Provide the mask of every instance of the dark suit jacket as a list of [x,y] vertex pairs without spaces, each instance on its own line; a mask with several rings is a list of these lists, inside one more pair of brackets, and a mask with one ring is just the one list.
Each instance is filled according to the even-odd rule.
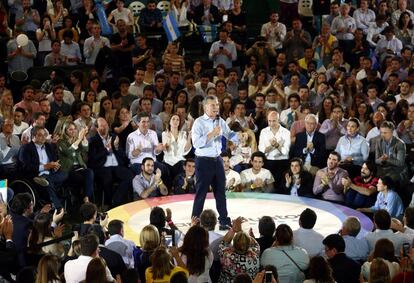
[[[204,5],[202,4],[198,6],[197,6],[194,11],[194,19],[195,23],[199,25],[203,24],[203,22],[201,19],[204,15]],[[213,24],[217,24],[221,22],[221,17],[219,13],[219,11],[217,7],[211,4],[210,7],[210,14],[214,15],[212,21],[209,21]]]
[[[91,137],[89,141],[88,162],[88,167],[95,169],[103,167],[109,154],[108,150],[105,147],[99,134],[97,133],[95,136]],[[113,144],[116,135],[112,135],[112,148],[119,165],[126,166],[127,164],[127,160],[125,152],[121,150],[116,150]]]
[[[313,181],[314,183],[313,177],[310,173],[306,171],[302,171],[300,174],[301,184],[297,192],[299,196],[312,197],[314,196],[313,191]],[[286,188],[286,184],[285,182],[283,186],[285,194],[290,194],[291,189],[293,185],[293,181],[288,188],[287,186]]]
[[121,274],[126,270],[126,267],[121,255],[101,245],[100,244],[99,250],[100,248],[100,257],[102,257],[105,261],[113,277],[116,278],[116,275]]
[[343,253],[339,253],[332,258],[328,260],[329,263],[333,271],[333,277],[337,283],[358,283],[360,274],[360,265],[355,261],[350,258]]
[[[321,133],[319,131],[315,131],[312,140],[315,150],[313,154],[311,154],[311,165],[320,168],[326,167],[326,151],[325,136]],[[307,138],[306,131],[297,134],[293,152],[294,157],[298,157],[305,161],[307,154],[303,154],[303,150],[307,145]]]
[[[40,163],[39,156],[37,152],[36,146],[33,141],[24,145],[20,148],[18,160],[20,167],[26,176],[24,177],[33,178],[39,174],[39,167]],[[50,162],[58,160],[55,146],[49,143],[45,143],[45,149]]]

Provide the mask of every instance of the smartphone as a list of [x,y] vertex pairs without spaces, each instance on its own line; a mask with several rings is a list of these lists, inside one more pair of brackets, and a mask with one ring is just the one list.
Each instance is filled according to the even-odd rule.
[[402,249],[403,247],[403,257],[407,257],[409,253],[410,245],[409,243],[404,243]]
[[225,47],[221,46],[219,48],[220,50],[224,50],[222,49]]
[[224,14],[222,18],[223,22],[229,21],[228,20],[228,15],[226,14],[225,15]]
[[172,235],[165,235],[165,241],[164,245],[167,247],[172,247],[173,245]]
[[265,274],[265,281],[263,282],[267,283],[271,283],[272,281],[272,271],[266,271]]

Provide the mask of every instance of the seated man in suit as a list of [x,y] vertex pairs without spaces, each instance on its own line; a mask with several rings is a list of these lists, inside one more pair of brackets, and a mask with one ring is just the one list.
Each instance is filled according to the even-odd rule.
[[[46,142],[46,139],[48,134],[46,130],[43,126],[34,126],[32,132],[32,141],[29,143],[22,146],[20,150],[18,160],[23,174],[28,177],[33,179],[39,185],[46,188],[50,199],[56,209],[62,208],[61,202],[57,194],[58,189],[67,178],[67,174],[60,170],[61,165],[60,165],[54,145]],[[43,190],[38,190],[39,194],[42,194]]]
[[[132,180],[133,176],[131,171],[126,166],[127,163],[125,153],[121,150],[119,150],[119,139],[109,134],[109,127],[107,121],[103,118],[98,118],[96,122],[97,132],[89,141],[88,167],[93,169],[95,174],[95,179],[98,185],[98,188],[102,188],[106,195],[105,202],[107,204],[116,206],[124,203],[128,200],[128,196],[132,186]],[[112,185],[115,181],[119,183],[117,188]],[[111,199],[113,203],[109,203]]]
[[318,170],[323,167],[326,163],[326,151],[325,136],[315,129],[318,124],[316,115],[312,114],[308,114],[305,118],[305,131],[301,132],[296,135],[296,141],[294,145],[293,153],[294,157],[298,157],[302,159],[304,163],[304,169],[315,175]]
[[407,167],[405,163],[406,151],[405,143],[397,137],[393,136],[393,134],[395,127],[393,123],[389,121],[384,121],[380,127],[380,133],[381,139],[376,143],[375,154],[375,162],[377,166],[377,172],[378,176],[390,176],[393,180],[395,182],[401,185],[405,184],[408,179],[408,172]]

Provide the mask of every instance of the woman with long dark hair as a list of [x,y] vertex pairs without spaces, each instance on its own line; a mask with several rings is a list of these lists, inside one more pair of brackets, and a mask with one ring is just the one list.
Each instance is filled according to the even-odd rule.
[[103,97],[100,102],[100,107],[98,116],[104,118],[107,122],[109,126],[110,127],[111,127],[115,119],[116,114],[117,110],[115,109],[113,109],[113,105],[111,100],[110,98],[106,96],[107,97]]
[[52,254],[61,257],[64,255],[64,246],[60,243],[51,244],[43,247],[39,247],[39,244],[58,238],[62,236],[63,229],[63,225],[59,225],[53,230],[51,229],[52,219],[52,215],[48,213],[39,213],[35,218],[33,222],[33,228],[30,234],[28,244],[29,249],[29,253],[37,255],[44,254]]
[[406,11],[402,12],[399,18],[396,31],[396,35],[395,36],[402,42],[403,46],[413,46],[414,44],[414,28],[413,30],[414,25],[410,14]]
[[120,148],[125,150],[126,148],[126,143],[128,135],[138,128],[137,127],[136,123],[132,120],[129,109],[125,107],[120,107],[122,108],[118,109],[115,115],[115,119],[112,125],[112,129],[115,134],[119,137],[119,144]]
[[335,104],[333,98],[328,96],[323,99],[318,112],[318,122],[322,124],[325,120],[330,118]]
[[187,232],[184,238],[183,245],[178,249],[179,255],[183,263],[185,268],[189,271],[190,276],[188,281],[189,283],[206,282],[212,282],[210,278],[209,271],[214,259],[212,252],[209,247],[209,236],[207,231],[201,226],[195,225],[190,228]]

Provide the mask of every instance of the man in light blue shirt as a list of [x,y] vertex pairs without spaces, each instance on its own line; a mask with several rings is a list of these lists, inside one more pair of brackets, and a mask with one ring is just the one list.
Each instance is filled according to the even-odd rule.
[[364,262],[367,258],[369,251],[368,241],[364,238],[360,239],[357,237],[361,229],[361,225],[359,219],[354,216],[349,216],[344,222],[340,233],[343,238],[345,242],[345,254],[352,259],[359,262]]
[[389,213],[385,210],[382,209],[377,211],[374,215],[374,223],[376,230],[365,235],[365,237],[368,242],[370,253],[374,249],[376,241],[380,239],[386,238],[393,242],[395,255],[400,257],[401,246],[402,248],[403,243],[409,243],[408,239],[402,235],[397,233],[393,233],[391,229],[391,217]]
[[225,121],[219,115],[219,103],[216,96],[207,96],[203,101],[204,115],[196,119],[192,128],[192,141],[195,148],[196,162],[196,194],[193,206],[192,216],[199,217],[203,209],[206,196],[211,184],[216,200],[216,206],[219,213],[220,230],[226,230],[231,223],[227,215],[226,199],[225,192],[225,181],[226,179],[224,170],[223,161],[220,155],[222,151],[222,136],[238,145],[239,137],[243,133],[236,133],[230,130]]
[[209,54],[209,59],[213,61],[213,67],[216,68],[218,64],[222,64],[228,69],[232,68],[232,62],[237,60],[237,54],[236,47],[233,41],[228,41],[228,32],[225,30],[221,30],[219,34],[219,41],[214,42],[211,47]]

